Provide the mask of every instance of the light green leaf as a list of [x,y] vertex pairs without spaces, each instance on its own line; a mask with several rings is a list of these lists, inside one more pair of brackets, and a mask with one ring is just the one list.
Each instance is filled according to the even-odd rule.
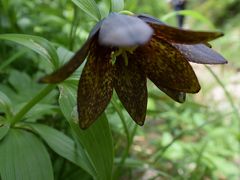
[[81,146],[76,146],[76,145],[72,139],[61,132],[55,129],[49,127],[45,125],[37,124],[30,124],[34,131],[42,137],[45,142],[49,145],[51,149],[61,156],[69,160],[70,161],[83,169],[93,176],[96,176],[96,173],[91,164],[84,150]]
[[0,34],[0,40],[5,40],[12,41],[16,43],[20,44],[34,51],[49,61],[52,66],[53,64],[53,67],[54,69],[58,67],[59,66],[58,57],[56,51],[56,50],[51,44],[49,41],[41,37],[29,35],[21,34]]
[[29,132],[23,130],[11,129],[5,138],[0,142],[0,172],[2,180],[16,180],[14,179],[23,180],[53,180],[53,172],[49,155],[47,151],[42,143],[36,136]]
[[95,1],[93,0],[72,0],[73,3],[77,5],[77,6],[91,17],[96,21],[99,21],[101,19],[101,15],[98,7]]
[[111,11],[114,12],[118,12],[123,10],[124,8],[124,0],[111,0]]
[[60,107],[64,115],[69,122],[76,135],[77,140],[82,144],[95,168],[97,173],[96,179],[101,180],[112,179],[113,159],[113,147],[112,138],[107,118],[104,113],[89,129],[85,130],[81,130],[76,122],[74,122],[73,119],[76,121],[76,96],[77,88],[76,84],[70,84],[66,85],[63,83],[60,88],[61,90],[60,98],[59,99]]

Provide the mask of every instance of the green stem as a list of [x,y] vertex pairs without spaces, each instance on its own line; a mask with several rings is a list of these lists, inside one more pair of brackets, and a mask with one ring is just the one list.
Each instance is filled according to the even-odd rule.
[[137,129],[137,127],[139,126],[135,125],[130,136],[130,140],[126,147],[124,152],[121,158],[121,160],[119,164],[117,169],[116,169],[114,173],[114,178],[112,179],[117,179],[115,180],[119,179],[119,177],[121,173],[122,169],[129,154],[130,149],[133,141],[133,139],[136,133]]
[[130,142],[130,136],[126,122],[123,114],[116,101],[114,97],[113,97],[111,102],[117,113],[118,114],[123,125],[124,130],[127,138],[127,144],[131,143]]
[[23,119],[24,115],[31,109],[40,101],[48,95],[56,86],[57,85],[48,85],[44,88],[34,97],[25,105],[20,110],[13,118],[11,122],[11,126],[12,126]]
[[240,115],[236,106],[235,105],[235,104],[230,94],[226,88],[225,87],[223,83],[222,82],[211,68],[205,65],[206,68],[211,74],[215,79],[219,85],[220,85],[224,92],[226,97],[228,100],[232,108],[237,119],[240,119]]
[[73,5],[74,7],[73,6],[74,10],[74,14],[71,26],[71,28],[69,36],[69,48],[72,52],[74,46],[75,38],[78,25],[79,22],[78,9],[76,5]]

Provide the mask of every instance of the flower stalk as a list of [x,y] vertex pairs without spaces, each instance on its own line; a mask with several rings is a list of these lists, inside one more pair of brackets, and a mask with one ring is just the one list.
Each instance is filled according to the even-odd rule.
[[28,112],[40,101],[53,90],[56,86],[57,85],[48,85],[44,88],[35,96],[26,104],[21,108],[19,112],[15,115],[11,121],[11,126],[13,126],[18,122],[23,120],[23,118],[27,112]]

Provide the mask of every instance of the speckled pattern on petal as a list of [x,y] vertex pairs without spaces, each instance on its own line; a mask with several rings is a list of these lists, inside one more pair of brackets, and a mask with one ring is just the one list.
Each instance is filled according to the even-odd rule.
[[111,98],[113,90],[113,67],[110,61],[110,55],[111,51],[109,49],[101,47],[96,42],[91,48],[89,56],[86,64],[84,68],[79,82],[77,102],[79,115],[79,121],[81,129],[85,129],[91,125],[101,114],[107,106]]
[[117,93],[119,98],[126,109],[132,118],[137,124],[142,125],[144,124],[146,114],[147,104],[147,94],[146,77],[144,72],[139,68],[137,63],[133,55],[128,55],[128,64],[126,67],[124,60],[121,55],[118,57],[116,63],[116,78],[114,82],[114,87]]
[[146,72],[147,76],[154,84],[160,88],[162,87],[170,89],[187,93],[195,93],[200,90],[200,86],[198,82],[197,78],[192,68],[185,57],[173,46],[165,41],[156,38],[152,38],[150,42],[147,44],[138,48],[135,52],[137,55],[137,60],[141,67]]

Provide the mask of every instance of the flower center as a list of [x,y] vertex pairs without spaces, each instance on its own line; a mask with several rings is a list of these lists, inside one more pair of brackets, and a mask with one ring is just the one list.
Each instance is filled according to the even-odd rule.
[[116,50],[111,52],[111,59],[112,65],[114,65],[116,61],[118,56],[122,56],[124,60],[126,66],[128,66],[128,58],[127,53],[133,54],[134,50],[138,47],[136,46],[132,46],[134,47],[125,47],[119,48]]

